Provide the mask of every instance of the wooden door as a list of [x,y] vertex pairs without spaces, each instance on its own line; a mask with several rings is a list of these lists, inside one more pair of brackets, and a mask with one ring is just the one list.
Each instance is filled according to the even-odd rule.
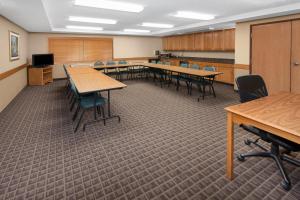
[[291,92],[296,93],[300,93],[300,20],[296,20],[292,22],[292,48],[291,67]]
[[264,79],[266,83],[269,94],[273,94],[281,91],[285,91],[290,92],[290,69],[291,47],[291,22],[281,22],[277,23],[273,23],[262,25],[258,25],[252,26],[252,35],[251,68],[252,74],[256,74],[261,75]]

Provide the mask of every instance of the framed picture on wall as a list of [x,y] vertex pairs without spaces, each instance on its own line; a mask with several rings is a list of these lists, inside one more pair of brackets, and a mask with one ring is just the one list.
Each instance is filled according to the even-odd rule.
[[19,51],[19,43],[20,38],[19,34],[15,33],[10,31],[9,34],[9,44],[10,48],[9,49],[10,53],[9,56],[10,54],[10,59],[11,61],[18,60],[20,58]]

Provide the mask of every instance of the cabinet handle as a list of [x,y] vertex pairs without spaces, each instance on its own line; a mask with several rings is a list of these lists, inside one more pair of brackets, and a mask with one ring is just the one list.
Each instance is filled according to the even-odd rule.
[[294,66],[299,66],[300,64],[299,62],[294,62]]

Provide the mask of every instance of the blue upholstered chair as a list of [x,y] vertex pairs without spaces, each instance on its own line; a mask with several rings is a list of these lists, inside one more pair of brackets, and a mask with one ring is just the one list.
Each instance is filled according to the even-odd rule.
[[82,120],[84,114],[87,109],[93,108],[97,110],[97,112],[95,112],[95,119],[97,119],[97,113],[103,115],[103,120],[105,125],[105,119],[104,106],[106,102],[105,98],[104,98],[100,95],[97,93],[92,93],[84,95],[79,94],[72,80],[70,80],[71,88],[72,91],[75,99],[75,103],[77,103],[77,108],[73,116],[73,121],[75,121],[80,110],[82,109],[82,112],[75,128],[75,131],[76,133]]

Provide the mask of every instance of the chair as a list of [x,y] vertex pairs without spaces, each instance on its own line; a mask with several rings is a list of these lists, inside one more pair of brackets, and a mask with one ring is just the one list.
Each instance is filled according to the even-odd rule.
[[[213,95],[215,98],[216,96],[216,95],[213,84],[214,84],[215,75],[211,75],[213,76],[207,76],[202,78],[200,84],[198,85],[199,89],[202,94],[202,96],[201,96],[203,100],[206,95],[206,86],[210,87],[209,88],[209,93]],[[216,68],[212,66],[205,66],[203,69],[203,70],[208,71],[216,71]],[[198,99],[198,103],[200,100],[200,96]]]
[[[99,114],[103,114],[103,120],[105,125],[105,119],[104,106],[106,102],[105,98],[104,98],[100,95],[97,93],[92,93],[84,95],[80,95],[77,91],[77,89],[71,79],[70,81],[71,85],[71,89],[73,93],[75,100],[74,104],[75,103],[77,103],[77,107],[72,119],[74,122],[81,108],[82,110],[82,112],[80,116],[74,131],[77,132],[77,131],[82,120],[84,114],[87,109],[93,108],[98,111],[94,113],[95,115],[95,120],[97,120],[97,113]],[[85,125],[84,128],[85,130]]]
[[[197,83],[195,84],[199,85],[201,80],[198,76],[190,76],[188,79],[188,86],[189,84],[188,88],[189,90],[188,92],[191,96],[192,94],[193,83]],[[193,64],[190,66],[192,69],[199,70],[201,69],[199,65],[197,64]]]
[[[177,85],[176,89],[178,90],[180,85],[180,81],[185,81],[185,82],[187,86],[188,93],[188,95],[190,90],[189,85],[190,87],[189,83],[190,79],[189,75],[185,74],[179,74],[177,75],[173,75],[172,77],[177,79],[177,84],[175,85]],[[180,67],[187,68],[189,68],[189,64],[186,62],[180,62]]]
[[[110,76],[115,76],[116,79],[119,79],[119,69],[117,68],[108,68],[105,70],[105,74],[109,75]],[[113,66],[117,65],[115,61],[107,61],[106,64],[108,66]]]
[[[118,69],[118,75],[120,80],[122,80],[123,74],[127,74],[128,77],[129,71],[129,67],[122,67]],[[119,62],[118,60],[118,65],[127,65],[128,64],[126,60],[120,60]]]
[[[237,157],[239,161],[244,161],[248,157],[268,157],[273,159],[276,163],[278,167],[283,178],[283,181],[280,183],[285,190],[289,190],[291,187],[291,183],[283,164],[282,161],[286,161],[299,167],[300,166],[300,162],[291,158],[286,155],[292,152],[296,152],[300,151],[300,145],[265,131],[252,126],[241,124],[240,126],[245,130],[259,137],[256,141],[248,140],[250,139],[245,140],[245,144],[249,145],[253,144],[263,150],[262,152],[253,152],[241,154]],[[240,98],[240,102],[242,103],[268,96],[267,88],[264,81],[261,76],[255,75],[249,75],[245,76],[237,77],[236,81],[239,93]],[[263,147],[258,143],[260,139],[272,145],[269,151]],[[281,147],[286,151],[280,152],[279,147]]]

